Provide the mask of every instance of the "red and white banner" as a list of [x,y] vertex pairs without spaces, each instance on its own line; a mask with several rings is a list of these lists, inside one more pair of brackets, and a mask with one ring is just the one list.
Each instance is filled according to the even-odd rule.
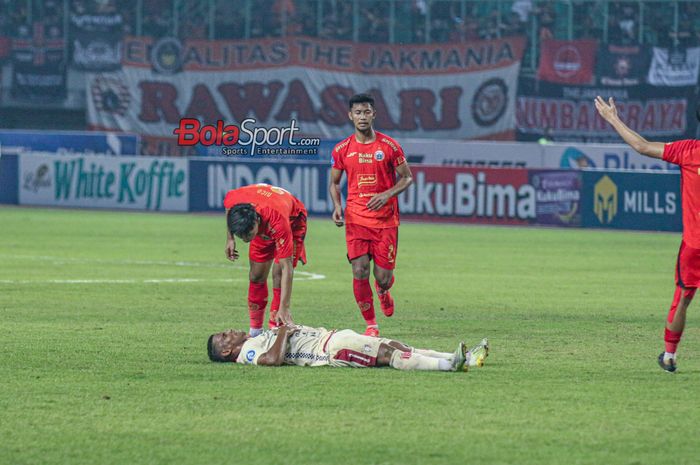
[[472,42],[467,44],[416,45],[367,45],[296,38],[247,41],[192,41],[182,44],[170,37],[153,44],[148,38],[128,38],[124,44],[123,68],[119,72],[90,74],[87,90],[89,124],[96,128],[136,132],[148,137],[173,139],[173,131],[184,117],[197,118],[204,124],[214,124],[218,119],[237,125],[247,118],[255,118],[257,126],[270,127],[285,125],[295,118],[302,135],[335,139],[345,138],[353,130],[347,115],[347,100],[355,93],[370,92],[376,100],[377,118],[375,126],[395,137],[420,137],[466,139],[513,139],[515,126],[514,109],[518,74],[524,46],[522,38]]
[[593,84],[597,40],[559,40],[549,39],[542,42],[540,50],[540,59],[538,71],[538,78],[549,82],[569,84]]

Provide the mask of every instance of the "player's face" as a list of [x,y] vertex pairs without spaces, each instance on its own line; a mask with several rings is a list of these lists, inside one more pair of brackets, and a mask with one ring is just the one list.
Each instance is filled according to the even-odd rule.
[[221,354],[225,356],[231,353],[232,351],[237,349],[247,338],[247,332],[230,329],[230,330],[216,334],[213,338],[213,344]]
[[349,113],[349,117],[353,124],[356,130],[365,131],[371,128],[376,115],[376,112],[370,103],[357,103],[352,106]]

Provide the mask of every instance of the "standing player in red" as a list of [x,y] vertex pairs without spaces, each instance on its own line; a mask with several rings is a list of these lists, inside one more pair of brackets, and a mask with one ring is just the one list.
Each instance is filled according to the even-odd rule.
[[304,204],[284,189],[266,184],[256,184],[235,189],[228,192],[224,199],[227,221],[227,239],[225,251],[228,259],[234,262],[239,256],[235,244],[235,236],[250,244],[249,253],[250,271],[249,276],[248,305],[250,320],[250,336],[254,337],[261,333],[268,295],[267,280],[270,268],[273,267],[273,298],[270,311],[269,328],[276,327],[278,323],[293,324],[290,308],[293,272],[299,260],[306,264],[304,241],[307,225],[307,213]]
[[663,369],[669,372],[676,372],[676,351],[685,327],[687,309],[694,296],[700,280],[700,140],[683,140],[671,143],[649,142],[622,122],[618,116],[616,107],[612,97],[607,103],[599,95],[595,101],[595,106],[602,117],[610,123],[627,144],[641,154],[681,166],[681,190],[683,225],[683,236],[678,255],[675,276],[677,285],[665,328],[665,351],[659,355],[658,362]]
[[[332,153],[330,192],[334,205],[332,219],[339,227],[346,223],[347,256],[352,266],[354,296],[367,325],[365,335],[379,337],[379,331],[375,315],[372,289],[369,283],[370,260],[374,260],[373,275],[382,311],[388,318],[394,313],[394,301],[389,291],[394,282],[393,272],[397,253],[399,217],[397,195],[404,191],[412,182],[412,175],[402,149],[394,139],[373,129],[373,124],[376,114],[373,97],[366,94],[358,94],[349,99],[349,116],[355,128],[354,134],[337,144]],[[344,170],[347,177],[348,192],[344,220],[341,202],[340,181]]]

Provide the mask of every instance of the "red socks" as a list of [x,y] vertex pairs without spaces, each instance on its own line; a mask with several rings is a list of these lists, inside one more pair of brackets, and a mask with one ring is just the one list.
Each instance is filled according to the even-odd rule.
[[354,278],[353,281],[353,289],[355,298],[362,315],[366,322],[367,326],[377,326],[376,319],[373,303],[373,295],[371,287],[369,283],[369,279],[364,279],[362,280]]
[[664,334],[665,347],[665,351],[669,353],[674,353],[677,351],[677,347],[680,341],[682,335],[682,331],[672,331],[666,328]]
[[248,299],[248,306],[250,321],[250,327],[253,328],[258,329],[262,328],[263,321],[265,312],[265,308],[267,304],[268,293],[267,282],[259,283],[249,282]]
[[278,310],[279,310],[281,298],[281,288],[273,288],[273,298],[271,304],[270,311],[270,315],[268,325],[270,329],[278,327],[276,319]]

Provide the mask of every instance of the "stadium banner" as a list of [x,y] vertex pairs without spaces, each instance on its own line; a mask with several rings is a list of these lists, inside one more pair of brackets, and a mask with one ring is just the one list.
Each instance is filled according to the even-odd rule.
[[560,143],[540,145],[542,152],[542,166],[547,168],[580,169],[592,168],[603,169],[645,170],[664,171],[679,171],[678,166],[662,160],[641,155],[626,145],[620,144],[594,144],[574,143],[570,144]]
[[121,14],[71,14],[70,21],[73,40],[72,47],[72,65],[77,69],[89,71],[112,71],[121,68],[121,47],[123,20]]
[[0,152],[0,204],[18,204],[18,163],[17,156],[4,154]]
[[424,166],[413,169],[414,183],[403,193],[399,196],[399,208],[402,219],[437,222],[449,222],[518,225],[532,224],[536,219],[536,190],[529,182],[528,170],[520,169],[488,169]]
[[555,171],[543,171],[529,170],[529,183],[536,189],[536,213],[535,224],[568,227],[579,227],[581,223],[581,192],[582,180],[580,171],[563,170]]
[[570,40],[563,40],[547,39],[542,41],[540,48],[540,57],[537,77],[542,80],[562,84],[591,84],[594,79],[595,61],[598,44],[597,40],[590,39]]
[[682,87],[653,87],[646,85],[622,87],[566,86],[522,78],[520,82],[516,107],[517,140],[532,141],[546,135],[555,140],[561,139],[584,142],[619,142],[620,138],[613,128],[600,117],[594,105],[595,96],[613,97],[616,101],[621,119],[634,130],[650,140],[663,141],[695,137],[698,122],[695,116],[696,86]]
[[582,227],[669,231],[682,231],[680,186],[680,173],[667,173],[657,172],[645,173],[635,172],[586,170],[582,172],[583,179],[582,200]]
[[[542,149],[539,144],[531,143],[503,142],[492,142],[448,140],[414,139],[400,139],[399,141],[410,164],[416,164],[489,168],[536,168],[545,167],[542,163]],[[559,165],[547,166],[555,169]]]
[[[304,203],[310,215],[329,215],[333,210],[333,204],[328,191],[331,167],[330,162],[301,162],[255,161],[245,163],[228,159],[219,159],[189,158],[189,206],[191,211],[223,211],[223,199],[229,190],[252,184],[263,183],[279,186],[289,191]],[[346,181],[343,177],[342,186],[344,193]]]
[[138,155],[140,143],[139,136],[134,134],[90,131],[62,131],[0,130],[0,145],[4,154],[16,154],[24,152],[46,152],[60,154],[95,154],[118,155]]
[[648,74],[648,83],[657,86],[696,86],[698,82],[698,78],[700,69],[700,47],[696,47],[684,49],[671,49],[655,47],[653,49],[652,59]]
[[53,154],[25,153],[19,156],[19,204],[70,207],[124,209],[163,211],[187,211],[189,195],[188,165],[187,160],[176,158],[142,157],[122,157],[70,155],[57,156]]
[[35,22],[33,26],[31,37],[13,39],[12,43],[13,69],[11,93],[14,98],[45,102],[50,101],[62,101],[66,95],[66,69],[64,57],[65,49],[65,40],[62,36],[47,37],[46,33],[47,29],[53,35],[54,27],[50,27],[42,22]]
[[639,45],[624,45],[602,44],[598,53],[597,73],[598,81],[601,86],[633,86],[645,83],[649,62],[649,56],[646,49]]
[[[173,133],[183,117],[196,118],[203,124],[215,124],[219,121],[240,126],[249,119],[249,127],[287,127],[293,119],[299,128],[299,135],[337,140],[347,137],[353,130],[347,115],[347,99],[355,93],[368,91],[375,97],[377,113],[376,128],[396,137],[514,139],[514,113],[518,74],[524,47],[524,38],[508,38],[459,44],[405,45],[356,44],[295,37],[249,41],[214,41],[194,40],[183,43],[174,38],[154,39],[129,37],[124,40],[122,68],[119,72],[90,74],[87,84],[88,122],[93,128],[139,132],[146,140],[147,153],[168,150],[175,154],[178,149]],[[184,146],[179,154],[195,155]],[[157,147],[170,141],[170,147]]]

